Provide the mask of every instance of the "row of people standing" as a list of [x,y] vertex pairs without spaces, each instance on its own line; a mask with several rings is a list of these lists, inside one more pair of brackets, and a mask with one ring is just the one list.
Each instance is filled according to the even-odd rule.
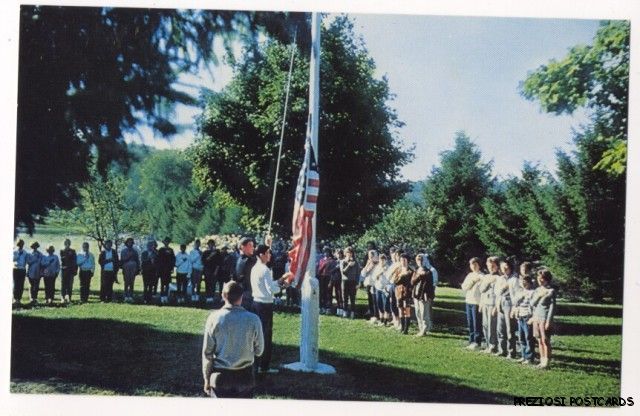
[[485,352],[518,360],[524,364],[534,364],[536,343],[540,351],[540,368],[546,368],[549,364],[551,353],[550,334],[554,315],[557,292],[551,285],[552,275],[548,268],[537,269],[535,283],[532,276],[533,268],[531,262],[523,262],[519,267],[519,273],[514,273],[514,268],[509,261],[492,255],[486,259],[486,271],[481,271],[481,258],[473,257],[469,262],[469,272],[461,285],[465,294],[466,314],[469,333],[469,344],[467,348],[474,350],[481,349]]
[[[106,240],[98,258],[98,263],[101,269],[100,282],[100,301],[109,302],[113,300],[113,287],[117,280],[118,271],[122,270],[124,285],[124,301],[132,302],[136,276],[142,273],[143,283],[143,295],[145,302],[149,303],[156,294],[160,282],[160,303],[168,303],[168,294],[174,268],[176,272],[176,284],[177,302],[184,302],[189,284],[192,288],[191,302],[200,301],[201,286],[204,279],[206,301],[213,302],[217,286],[219,294],[222,290],[222,285],[229,280],[235,271],[236,262],[239,256],[235,251],[229,252],[227,245],[223,246],[220,250],[216,249],[214,240],[208,241],[206,250],[200,251],[200,240],[195,240],[193,249],[187,254],[186,245],[182,244],[179,253],[175,254],[170,246],[170,238],[163,239],[163,246],[159,250],[155,241],[148,241],[146,249],[140,253],[134,246],[134,239],[128,238],[119,254],[110,240]],[[31,243],[31,253],[24,250],[24,240],[19,240],[13,255],[14,266],[13,275],[13,303],[21,303],[26,279],[30,283],[30,302],[36,304],[41,281],[45,283],[45,304],[53,304],[57,276],[62,275],[60,294],[61,302],[68,304],[71,300],[75,275],[80,275],[80,302],[88,302],[91,279],[95,272],[96,262],[87,242],[82,244],[82,251],[78,253],[71,247],[71,241],[67,238],[64,243],[64,249],[57,255],[53,246],[48,247],[45,254],[39,251],[39,242]]]
[[410,307],[415,307],[418,330],[417,336],[423,336],[433,328],[432,308],[437,282],[437,271],[429,262],[426,254],[420,253],[414,257],[415,264],[411,266],[412,256],[393,246],[389,252],[389,256],[374,249],[369,249],[362,268],[356,259],[352,248],[348,247],[343,250],[338,249],[334,252],[327,248],[322,259],[318,263],[317,275],[320,283],[320,307],[322,313],[331,313],[334,296],[336,301],[336,315],[355,318],[355,300],[357,288],[362,287],[367,292],[367,313],[371,323],[382,325],[392,325],[404,334],[408,334],[411,318]]
[[13,303],[21,303],[24,291],[25,281],[28,280],[30,285],[30,302],[36,304],[41,282],[44,281],[45,295],[45,304],[53,304],[55,293],[56,278],[61,274],[62,278],[60,294],[60,300],[67,305],[71,300],[72,293],[75,276],[79,273],[80,283],[80,302],[87,302],[89,295],[90,282],[95,270],[95,258],[89,251],[89,243],[83,243],[81,252],[77,254],[75,250],[70,247],[71,243],[68,238],[64,242],[64,247],[59,256],[55,254],[55,249],[52,245],[48,247],[45,254],[39,251],[40,244],[36,241],[30,245],[32,252],[27,252],[24,248],[24,240],[19,240],[16,249],[13,254],[14,267],[13,272]]

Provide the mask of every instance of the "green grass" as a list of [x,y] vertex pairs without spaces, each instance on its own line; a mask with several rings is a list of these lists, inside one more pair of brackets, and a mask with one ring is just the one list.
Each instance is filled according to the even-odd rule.
[[[462,294],[459,289],[439,288],[434,311],[436,324],[434,333],[424,339],[404,336],[389,328],[374,327],[361,319],[349,320],[328,316],[320,316],[320,359],[337,368],[337,375],[328,376],[282,372],[258,384],[257,396],[262,398],[487,403],[513,404],[513,396],[618,396],[620,391],[621,329],[621,308],[588,304],[561,304],[559,308],[564,314],[557,318],[557,334],[552,339],[554,354],[551,368],[545,371],[527,367],[504,359],[466,350],[466,336]],[[73,304],[68,307],[38,307],[13,310],[12,324],[11,391],[17,393],[50,393],[170,396],[200,396],[201,383],[200,359],[203,327],[209,311],[202,308],[188,307],[131,305],[119,303],[103,304],[97,302],[99,279],[96,275],[92,281],[92,293],[89,304]],[[279,311],[274,318],[274,365],[298,361],[300,317],[298,313]],[[357,307],[363,312],[365,302],[360,291]],[[138,277],[135,289],[140,289],[141,281]],[[78,298],[76,281],[74,297]]]

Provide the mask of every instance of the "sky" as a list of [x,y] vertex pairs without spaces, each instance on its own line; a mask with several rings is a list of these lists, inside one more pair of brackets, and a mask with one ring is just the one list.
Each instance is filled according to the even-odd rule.
[[[573,45],[591,43],[600,23],[596,20],[486,17],[425,16],[413,15],[349,14],[354,20],[356,34],[361,35],[377,67],[377,78],[387,75],[391,92],[396,95],[391,104],[405,125],[398,133],[402,143],[407,147],[415,144],[415,159],[400,170],[403,177],[410,180],[423,180],[439,162],[440,153],[453,147],[455,133],[462,130],[477,144],[486,162],[492,161],[494,173],[502,177],[519,174],[525,160],[536,163],[549,170],[555,170],[555,149],[572,150],[571,131],[587,120],[582,110],[571,116],[558,116],[542,112],[538,103],[525,100],[519,93],[518,86],[528,73],[553,58],[561,59]],[[194,117],[202,112],[198,108],[179,106],[176,112],[177,121],[186,128],[170,141],[154,136],[147,128],[128,138],[161,148],[184,148],[193,141]],[[181,82],[220,91],[233,75],[229,67],[218,66],[209,71],[203,70],[195,76],[184,76]]]

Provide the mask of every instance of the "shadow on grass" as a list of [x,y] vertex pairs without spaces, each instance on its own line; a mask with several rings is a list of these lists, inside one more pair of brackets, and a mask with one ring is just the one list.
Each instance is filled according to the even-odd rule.
[[601,306],[589,304],[569,304],[557,303],[557,315],[578,315],[585,316],[590,315],[594,316],[615,317],[621,318],[623,313],[622,307],[605,306]]
[[561,354],[553,353],[552,358],[554,367],[565,368],[576,371],[586,372],[590,374],[597,373],[604,375],[609,375],[614,374],[618,377],[620,376],[621,364],[621,360],[611,360],[591,358],[571,357]]
[[599,324],[577,323],[570,323],[555,321],[553,324],[553,333],[560,335],[622,335],[622,329],[621,325]]
[[[56,386],[55,391],[66,393],[78,392],[74,385],[81,385],[122,395],[168,395],[192,397],[201,396],[201,354],[202,336],[190,334],[161,331],[151,326],[100,319],[51,319],[39,317],[13,315],[12,332],[11,379],[14,391],[23,391],[18,387],[22,383],[33,383]],[[338,374],[331,376],[295,373],[284,371],[260,382],[256,394],[262,397],[327,400],[379,400],[427,402],[490,403],[512,403],[512,396],[464,386],[463,381],[452,377],[442,377],[344,357],[339,354],[321,351],[322,359],[336,367]],[[298,360],[299,352],[297,347],[274,345],[273,366]]]

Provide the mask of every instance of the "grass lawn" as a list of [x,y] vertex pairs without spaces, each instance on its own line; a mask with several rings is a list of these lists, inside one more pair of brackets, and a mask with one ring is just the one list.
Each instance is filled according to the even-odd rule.
[[[486,403],[513,404],[513,396],[619,396],[620,390],[622,308],[618,306],[560,303],[556,335],[552,338],[553,352],[552,367],[546,371],[527,367],[505,359],[467,350],[463,299],[460,289],[438,288],[435,306],[435,332],[421,339],[402,335],[392,329],[371,326],[362,319],[348,320],[330,316],[320,316],[320,359],[336,367],[337,375],[327,376],[282,372],[260,382],[257,392],[260,398]],[[92,279],[92,291],[89,304],[15,309],[12,316],[11,391],[15,393],[54,393],[120,395],[175,396],[201,396],[201,348],[203,327],[209,311],[203,307],[149,306],[118,303],[104,304],[98,302],[99,276]],[[299,360],[300,314],[289,311],[278,311],[274,318],[274,366]],[[365,306],[364,293],[359,291],[358,306],[362,312]],[[73,298],[78,299],[78,283],[76,278]],[[141,289],[141,278],[137,277],[136,289]],[[115,285],[118,299],[122,287]],[[28,299],[28,287],[23,298]]]

